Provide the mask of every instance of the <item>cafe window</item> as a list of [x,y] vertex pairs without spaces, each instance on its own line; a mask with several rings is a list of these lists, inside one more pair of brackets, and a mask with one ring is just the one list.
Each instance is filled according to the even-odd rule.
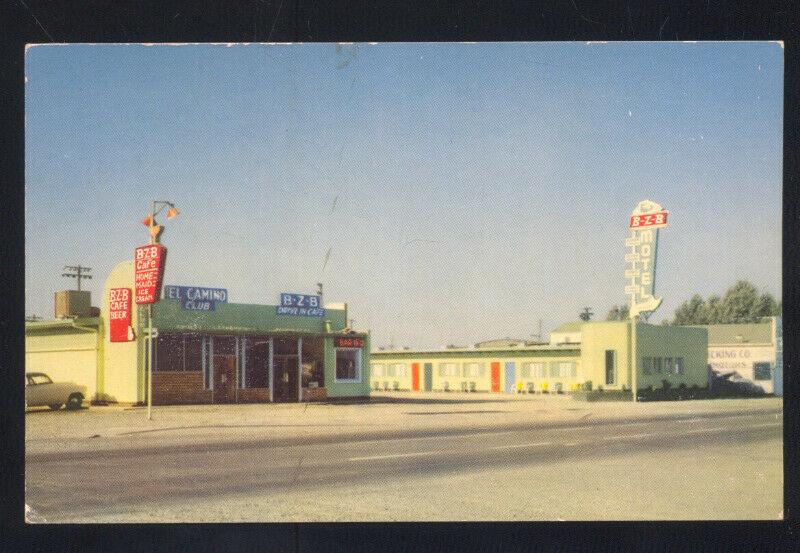
[[772,368],[770,362],[758,362],[753,364],[754,376],[754,380],[760,381],[771,380],[772,378]]
[[158,336],[156,340],[155,363],[153,369],[156,372],[163,372],[184,371],[184,366],[183,358],[184,352],[183,336],[181,334],[163,333]]
[[336,348],[336,381],[342,381],[361,382],[361,348]]
[[657,357],[655,358],[654,359],[654,365],[656,373],[661,374],[663,369],[663,363],[664,359],[661,357]]
[[676,374],[681,375],[685,374],[685,369],[684,358],[682,357],[676,357],[675,360],[675,368]]
[[665,373],[668,374],[672,374],[674,370],[673,359],[672,357],[669,357],[665,358]]
[[643,373],[647,375],[648,375],[652,374],[653,366],[653,357],[644,357],[643,360]]
[[269,340],[261,338],[260,339],[248,339],[244,360],[244,376],[243,383],[245,388],[268,388],[269,352]]
[[196,334],[183,334],[183,343],[184,355],[183,366],[185,371],[202,371],[202,345],[203,341],[201,336]]

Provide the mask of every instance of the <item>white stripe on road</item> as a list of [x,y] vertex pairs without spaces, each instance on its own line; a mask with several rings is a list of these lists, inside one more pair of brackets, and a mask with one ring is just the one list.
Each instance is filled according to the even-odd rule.
[[436,451],[420,452],[401,454],[394,454],[374,456],[358,457],[349,458],[348,460],[352,461],[377,460],[384,459],[401,458],[432,455],[439,453],[448,453],[451,451],[441,450]]
[[648,433],[643,433],[645,434],[623,435],[613,436],[601,438],[603,440],[607,440],[630,439],[640,438],[652,436],[656,434]]
[[539,442],[535,443],[514,444],[499,446],[494,446],[489,449],[495,450],[508,449],[519,448],[534,447],[541,446],[552,445],[552,442]]
[[[710,428],[690,430],[683,432],[683,434],[689,434],[704,433],[717,431],[730,430],[736,430],[734,429],[727,429],[723,427],[713,427],[715,428]],[[680,435],[680,432],[679,434],[676,435]]]
[[691,419],[680,419],[675,422],[685,423],[702,422],[700,421],[708,420],[708,418],[695,418]]

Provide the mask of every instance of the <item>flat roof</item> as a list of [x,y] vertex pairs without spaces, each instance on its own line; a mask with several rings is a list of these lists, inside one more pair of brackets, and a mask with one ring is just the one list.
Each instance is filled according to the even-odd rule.
[[531,346],[503,347],[448,348],[442,349],[410,349],[372,350],[371,355],[412,354],[443,354],[454,353],[458,354],[465,353],[485,353],[508,352],[512,353],[545,351],[549,352],[556,351],[580,351],[579,343],[572,344],[554,345],[546,344]]

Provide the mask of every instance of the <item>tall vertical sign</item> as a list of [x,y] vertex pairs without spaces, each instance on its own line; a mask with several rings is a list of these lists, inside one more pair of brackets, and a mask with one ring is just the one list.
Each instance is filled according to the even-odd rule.
[[626,282],[625,293],[629,298],[629,317],[632,319],[643,313],[646,318],[661,305],[662,299],[654,296],[656,268],[656,264],[659,229],[667,226],[668,211],[664,210],[660,205],[652,201],[644,200],[638,204],[631,214],[629,222],[629,235],[626,239],[625,244],[628,250],[625,256],[626,267],[625,274]]
[[135,300],[137,304],[151,304],[159,299],[165,264],[167,251],[165,247],[159,244],[152,244],[136,248],[134,257],[135,267]]
[[132,296],[130,288],[113,288],[109,290],[109,332],[110,342],[127,342],[133,340],[133,332],[131,326],[131,316]]

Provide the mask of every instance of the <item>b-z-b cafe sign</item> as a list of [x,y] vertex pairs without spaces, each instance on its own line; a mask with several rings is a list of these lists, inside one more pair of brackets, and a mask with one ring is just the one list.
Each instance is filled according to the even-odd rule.
[[334,343],[335,347],[340,348],[363,348],[365,344],[364,338],[358,337],[334,337]]
[[280,305],[276,306],[276,315],[309,316],[320,317],[325,316],[325,309],[321,307],[321,297],[318,295],[307,295],[287,293],[280,293]]
[[159,244],[136,247],[134,256],[135,270],[135,303],[140,304],[151,304],[159,299],[167,251],[165,247]]
[[109,317],[110,329],[109,334],[111,342],[127,342],[133,340],[133,332],[131,326],[131,304],[132,296],[130,288],[113,288],[109,290]]
[[626,283],[625,293],[629,298],[629,317],[633,318],[642,313],[649,314],[659,307],[662,302],[662,298],[656,298],[654,294],[658,239],[659,229],[667,226],[668,211],[664,210],[659,204],[648,200],[644,200],[638,204],[632,213],[629,222],[630,233],[625,243],[628,250],[625,256],[626,267],[625,274]]

